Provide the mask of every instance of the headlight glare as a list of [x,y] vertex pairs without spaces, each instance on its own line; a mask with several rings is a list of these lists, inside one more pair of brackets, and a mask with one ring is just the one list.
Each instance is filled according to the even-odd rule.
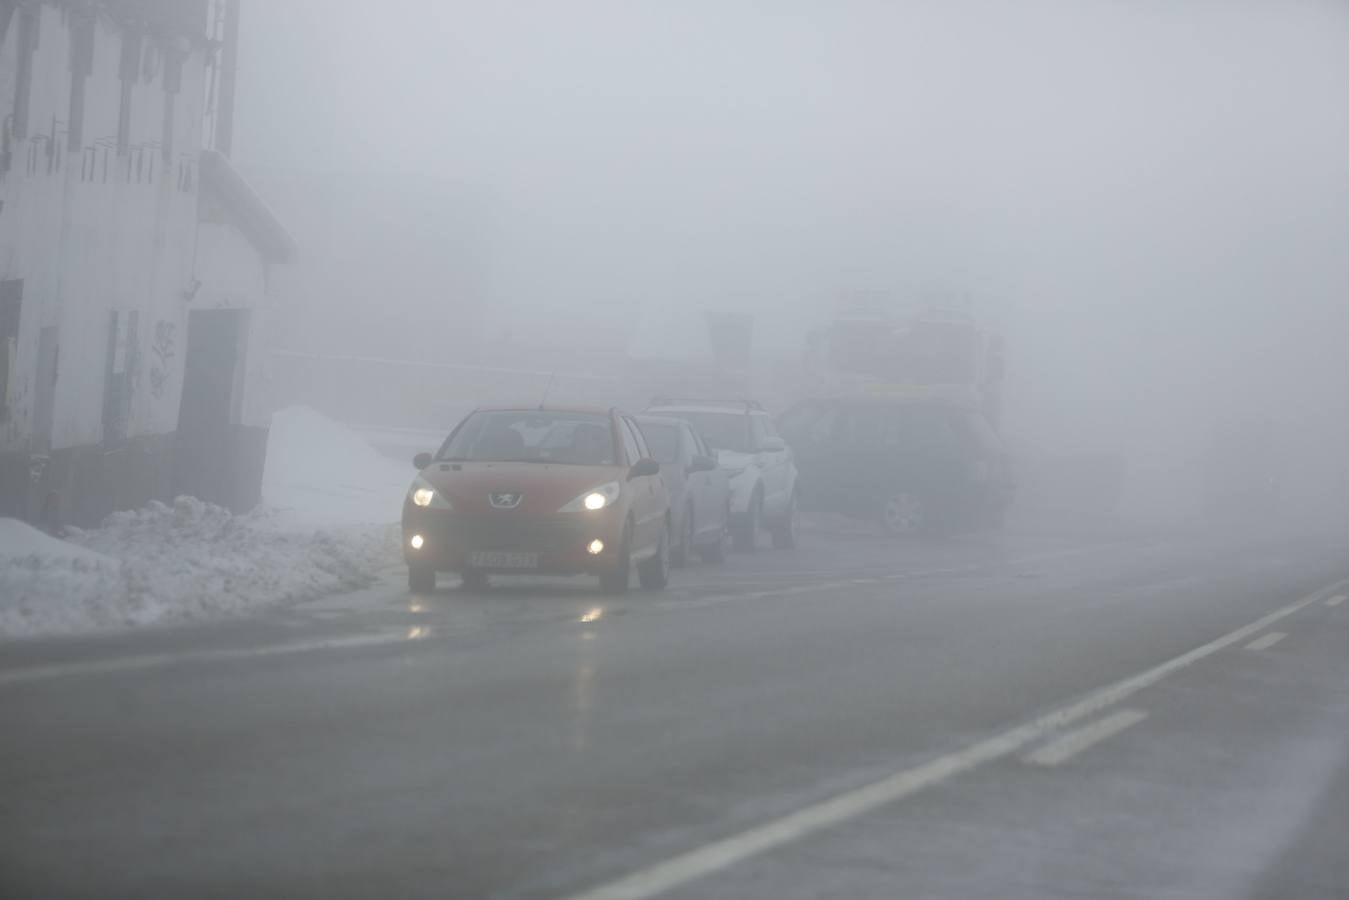
[[621,488],[619,481],[613,481],[588,490],[575,498],[560,508],[559,512],[599,511],[612,505],[619,499]]
[[409,490],[409,497],[414,505],[420,508],[431,508],[443,510],[451,510],[451,505],[426,479],[419,475],[414,480]]

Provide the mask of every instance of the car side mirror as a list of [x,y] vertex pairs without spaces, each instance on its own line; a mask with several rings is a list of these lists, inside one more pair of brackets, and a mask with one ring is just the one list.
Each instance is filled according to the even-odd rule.
[[414,467],[420,471],[428,467],[433,461],[433,457],[431,453],[427,452],[422,452],[415,455],[413,461]]
[[660,466],[659,462],[652,458],[644,458],[637,461],[630,469],[628,475],[629,479],[639,477],[655,476],[660,474]]
[[765,437],[758,446],[758,450],[764,452],[774,452],[786,450],[787,446],[785,441],[778,437]]
[[692,457],[688,469],[690,474],[701,472],[714,471],[718,466],[717,461],[709,456],[697,454]]

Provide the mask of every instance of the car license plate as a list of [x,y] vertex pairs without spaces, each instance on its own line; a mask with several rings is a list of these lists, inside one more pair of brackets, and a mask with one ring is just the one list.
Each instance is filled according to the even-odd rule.
[[475,551],[470,554],[470,564],[477,568],[516,569],[532,569],[538,567],[538,554],[525,552],[483,551]]

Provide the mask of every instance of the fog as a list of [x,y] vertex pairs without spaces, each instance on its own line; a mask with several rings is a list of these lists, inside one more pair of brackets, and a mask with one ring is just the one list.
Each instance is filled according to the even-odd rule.
[[[681,354],[698,352],[702,309],[753,312],[757,358],[790,357],[847,292],[878,291],[902,299],[938,294],[962,297],[1006,338],[1006,433],[1018,448],[1044,454],[1117,451],[1128,461],[1130,502],[1140,509],[1165,511],[1203,462],[1201,446],[1215,424],[1234,418],[1274,421],[1300,501],[1329,503],[1346,488],[1349,308],[1349,7],[1331,2],[742,2],[480,3],[389,0],[379,4],[244,1],[235,157],[295,232],[303,255],[282,296],[290,305],[290,347],[344,354],[397,353],[402,328],[410,356],[433,357],[439,328],[447,348],[483,341]],[[345,244],[333,251],[333,216],[341,218]]]

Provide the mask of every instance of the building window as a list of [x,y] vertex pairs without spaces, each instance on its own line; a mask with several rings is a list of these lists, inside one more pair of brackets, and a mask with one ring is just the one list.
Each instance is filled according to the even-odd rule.
[[83,146],[83,129],[85,114],[85,95],[86,79],[92,72],[95,27],[95,17],[91,14],[72,13],[70,26],[71,42],[71,78],[67,148],[69,152],[79,152]]
[[16,40],[18,57],[11,131],[14,137],[20,139],[27,138],[32,85],[33,54],[38,44],[40,7],[23,6],[18,11]]
[[140,78],[142,47],[142,34],[138,31],[129,28],[122,33],[122,50],[119,67],[119,76],[121,83],[117,140],[117,153],[123,157],[129,151],[131,119],[132,90]]
[[163,132],[161,141],[162,159],[167,164],[172,160],[174,148],[175,112],[176,95],[180,92],[185,52],[178,46],[168,48],[165,55],[163,88],[164,88]]

